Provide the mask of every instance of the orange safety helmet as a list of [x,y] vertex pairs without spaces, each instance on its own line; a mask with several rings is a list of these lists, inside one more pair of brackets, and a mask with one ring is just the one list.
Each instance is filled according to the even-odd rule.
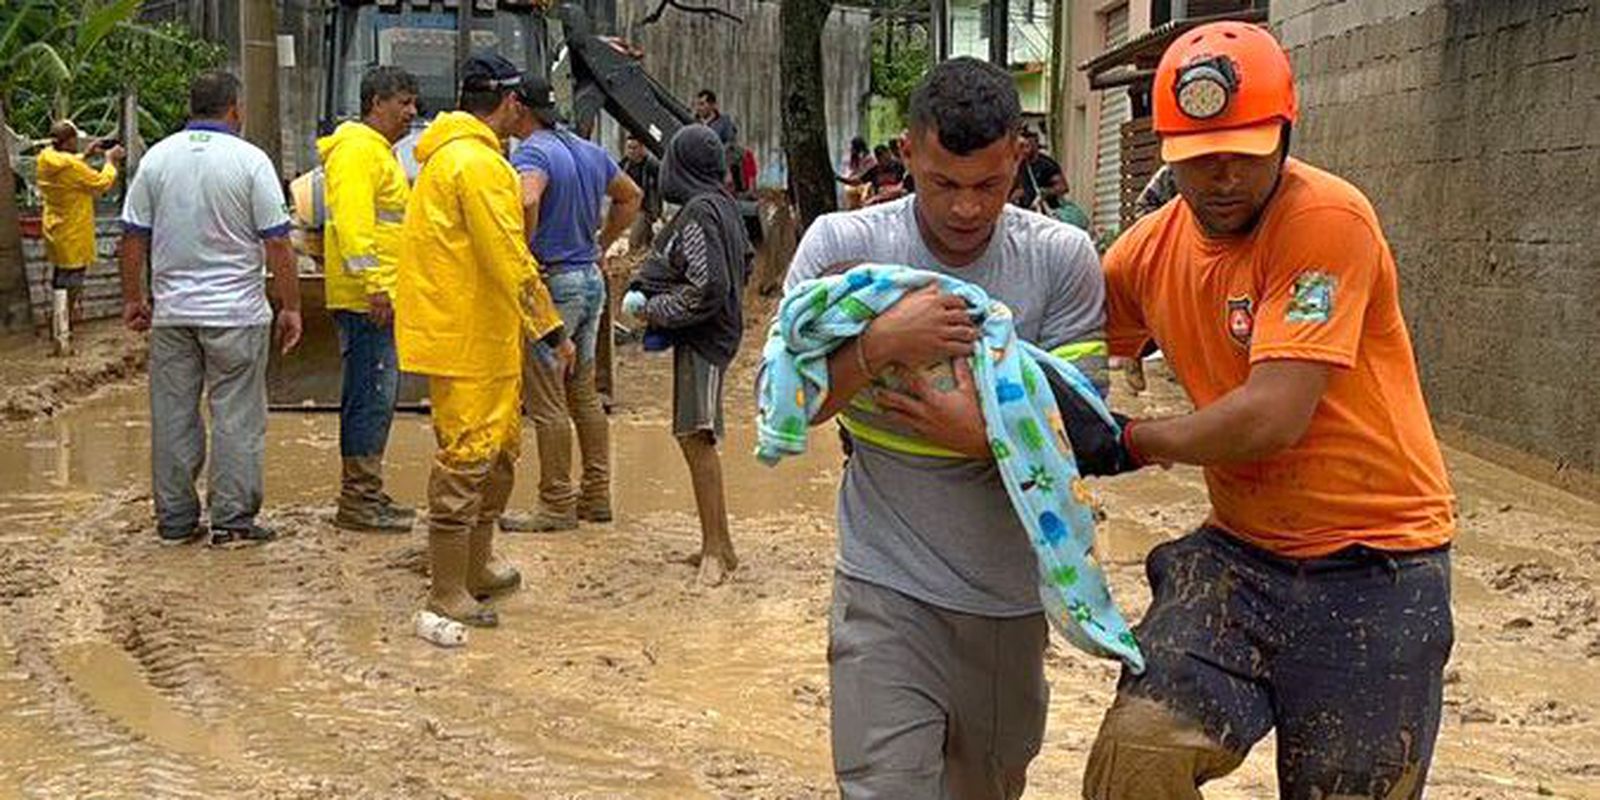
[[1181,34],[1166,50],[1158,66],[1152,88],[1155,130],[1161,139],[1161,154],[1164,162],[1175,162],[1213,153],[1270,154],[1278,148],[1282,124],[1296,122],[1297,104],[1292,71],[1286,54],[1272,34],[1262,27],[1242,22],[1225,21],[1206,24]]

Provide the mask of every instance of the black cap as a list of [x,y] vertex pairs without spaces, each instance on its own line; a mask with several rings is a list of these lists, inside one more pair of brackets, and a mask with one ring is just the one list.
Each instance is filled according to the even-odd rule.
[[508,90],[517,89],[522,83],[524,77],[519,69],[511,62],[502,56],[492,53],[470,56],[461,66],[461,87],[463,91]]
[[552,85],[544,76],[534,73],[530,73],[523,76],[518,92],[520,100],[548,127],[564,122],[559,113],[555,93]]

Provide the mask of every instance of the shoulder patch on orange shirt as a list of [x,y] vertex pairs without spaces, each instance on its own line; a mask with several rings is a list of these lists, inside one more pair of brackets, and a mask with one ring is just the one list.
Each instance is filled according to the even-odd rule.
[[1331,318],[1337,282],[1336,277],[1320,270],[1309,270],[1300,273],[1295,279],[1292,290],[1291,297],[1286,309],[1285,317],[1288,322],[1303,323],[1325,323]]

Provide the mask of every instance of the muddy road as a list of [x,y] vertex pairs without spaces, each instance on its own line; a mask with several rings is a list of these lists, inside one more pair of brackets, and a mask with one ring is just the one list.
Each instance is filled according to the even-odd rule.
[[[502,535],[503,550],[521,567],[528,588],[500,602],[502,628],[474,634],[468,649],[442,652],[410,635],[410,618],[424,594],[423,536],[349,535],[328,525],[338,473],[337,418],[324,414],[274,414],[270,427],[267,519],[284,537],[266,548],[230,551],[158,546],[149,520],[147,411],[141,387],[108,393],[50,419],[0,424],[0,797],[832,798],[824,638],[833,549],[832,500],[841,461],[829,433],[817,435],[810,455],[769,471],[752,460],[748,382],[730,394],[729,497],[742,566],[730,584],[702,590],[686,560],[698,538],[686,473],[667,431],[668,361],[624,348],[614,437],[618,523],[561,535]],[[1457,640],[1431,797],[1491,800],[1540,797],[1600,798],[1600,509],[1463,454],[1450,459],[1464,514],[1455,574]],[[1103,547],[1120,601],[1136,614],[1148,600],[1139,561],[1152,545],[1185,532],[1204,516],[1205,500],[1198,472],[1174,469],[1098,483],[1109,516]],[[1031,774],[1030,798],[1074,798],[1082,763],[1116,679],[1112,666],[1057,645],[1048,659],[1053,694],[1047,743]],[[426,417],[402,415],[391,440],[390,491],[404,502],[421,503],[432,443]],[[1274,796],[1270,745],[1207,797],[1264,798]],[[1182,407],[1174,387],[1158,379],[1150,394],[1124,403],[1146,411]],[[531,503],[536,478],[530,438],[513,503]]]

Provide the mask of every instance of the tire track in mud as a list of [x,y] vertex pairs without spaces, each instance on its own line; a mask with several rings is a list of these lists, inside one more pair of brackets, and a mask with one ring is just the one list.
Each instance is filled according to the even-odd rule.
[[14,556],[0,576],[0,609],[13,644],[16,667],[28,676],[32,696],[24,697],[14,714],[48,721],[49,728],[87,757],[81,768],[20,776],[28,791],[49,796],[89,796],[133,788],[167,797],[208,797],[223,787],[206,784],[199,765],[180,755],[151,744],[142,734],[100,706],[62,661],[65,635],[87,628],[96,630],[103,620],[99,613],[114,610],[98,603],[92,606],[72,601],[100,597],[99,588],[115,582],[106,565],[65,557],[71,551],[95,550],[87,535],[106,528],[127,502],[127,496],[112,496],[95,505],[83,519],[56,542],[41,536],[30,543],[38,553],[33,558]]
[[[110,525],[126,504],[113,497],[36,558],[8,556],[0,582],[0,597],[7,598],[7,628],[16,643],[19,664],[44,702],[38,713],[88,757],[90,769],[53,778],[34,787],[44,793],[77,796],[127,790],[142,796],[199,797],[238,792],[243,784],[274,795],[328,796],[326,791],[359,788],[304,779],[302,766],[273,758],[279,744],[249,725],[263,698],[240,689],[219,665],[260,636],[253,609],[240,607],[250,592],[229,593],[224,586],[176,586],[184,571],[163,571],[181,559],[225,558],[194,546],[169,549],[157,545],[145,524]],[[180,733],[138,729],[108,706],[108,698],[91,688],[96,673],[118,667],[113,652],[94,651],[72,664],[76,645],[98,642],[122,652],[129,659],[121,677],[144,686],[173,712],[163,723],[178,726]],[[319,562],[316,548],[280,561],[275,557],[289,548],[275,546],[243,565],[267,586],[267,607],[297,607],[289,592],[273,592],[285,572],[294,573]],[[187,733],[206,737],[228,729],[243,730],[225,765],[183,739],[186,720],[198,726]],[[312,640],[332,626],[331,603],[308,609]],[[343,674],[355,663],[354,657],[323,659],[325,669]],[[312,586],[324,597],[337,588],[338,578],[325,575]],[[39,563],[72,563],[69,577],[56,578]],[[223,786],[201,778],[219,768],[229,776]],[[33,600],[34,609],[15,608],[17,599]],[[125,685],[120,691],[137,692],[139,687]]]

